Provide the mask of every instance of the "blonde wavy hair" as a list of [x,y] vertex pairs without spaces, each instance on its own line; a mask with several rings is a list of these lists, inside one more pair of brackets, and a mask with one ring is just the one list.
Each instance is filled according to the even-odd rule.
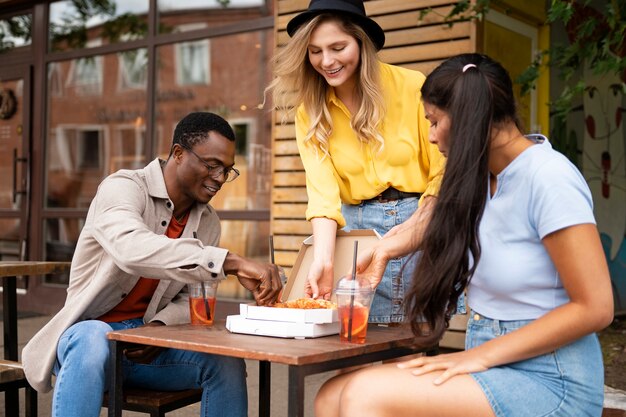
[[314,69],[308,58],[308,48],[310,37],[314,29],[324,22],[331,21],[337,22],[342,30],[356,39],[360,47],[360,62],[354,100],[361,103],[359,109],[351,117],[350,125],[361,142],[371,144],[380,151],[384,146],[384,139],[379,132],[385,113],[384,102],[380,84],[380,68],[375,46],[361,27],[342,16],[331,14],[320,14],[298,29],[291,40],[273,57],[274,73],[275,78],[266,89],[266,93],[271,92],[275,108],[279,110],[284,110],[285,114],[281,121],[285,123],[299,105],[303,104],[311,122],[304,143],[311,141],[324,155],[328,155],[328,140],[333,130],[333,124],[326,100],[329,86],[323,76]]

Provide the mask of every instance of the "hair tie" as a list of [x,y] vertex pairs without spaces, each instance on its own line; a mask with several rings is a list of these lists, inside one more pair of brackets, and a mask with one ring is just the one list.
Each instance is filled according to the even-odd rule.
[[471,64],[467,64],[463,67],[462,72],[465,73],[468,69],[472,67],[476,68],[478,67],[474,64],[470,63]]

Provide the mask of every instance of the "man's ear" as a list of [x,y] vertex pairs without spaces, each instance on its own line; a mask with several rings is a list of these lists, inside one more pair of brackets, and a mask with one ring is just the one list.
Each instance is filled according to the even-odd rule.
[[183,147],[178,144],[174,144],[172,148],[171,156],[174,160],[176,162],[180,164],[183,153]]

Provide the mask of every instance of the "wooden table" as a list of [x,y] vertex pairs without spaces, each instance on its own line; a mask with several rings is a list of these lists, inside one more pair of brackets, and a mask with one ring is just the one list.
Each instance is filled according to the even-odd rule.
[[[53,274],[67,272],[70,268],[70,262],[50,262],[28,261],[0,261],[0,278],[2,278],[3,302],[4,360],[18,361],[18,340],[17,299],[16,280],[17,276],[25,276]],[[19,403],[18,392],[14,389],[6,390],[5,397],[5,415],[9,416],[18,415]]]
[[398,357],[424,351],[412,346],[414,339],[410,329],[405,327],[382,327],[374,325],[369,325],[366,344],[340,343],[338,335],[303,340],[234,334],[225,329],[225,322],[215,322],[213,327],[185,325],[154,327],[145,327],[111,332],[107,334],[110,341],[111,363],[111,380],[109,390],[109,410],[109,417],[120,417],[122,402],[122,353],[125,346],[134,343],[209,353],[259,361],[259,417],[270,417],[271,362],[288,365],[289,390],[288,395],[288,416],[293,417],[304,417],[304,378],[309,375]]

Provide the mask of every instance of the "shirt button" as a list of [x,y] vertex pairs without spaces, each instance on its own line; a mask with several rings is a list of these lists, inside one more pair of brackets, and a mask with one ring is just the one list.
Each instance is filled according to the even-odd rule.
[[126,298],[127,294],[125,293],[124,292],[121,296],[121,300],[122,299]]
[[211,275],[214,279],[215,278],[217,277],[217,273],[211,273]]
[[167,223],[165,220],[161,222],[162,227],[163,226],[166,226],[167,224]]
[[167,201],[166,206],[169,208],[171,208],[172,204],[170,201]]
[[477,321],[480,320],[480,316],[479,314],[475,314],[473,318],[476,322]]
[[209,262],[208,265],[209,268],[214,268],[214,266],[215,266],[213,262]]

